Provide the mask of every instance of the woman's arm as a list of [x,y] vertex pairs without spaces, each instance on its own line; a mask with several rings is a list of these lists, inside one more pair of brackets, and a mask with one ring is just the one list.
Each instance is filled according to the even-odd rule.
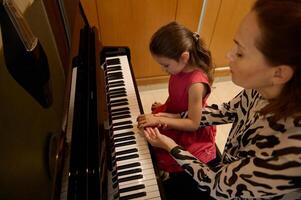
[[[301,145],[290,150],[278,152],[268,157],[261,156],[259,157],[255,155],[251,157],[233,157],[227,154],[223,155],[226,157],[232,157],[231,161],[220,166],[217,170],[213,170],[176,144],[173,140],[166,136],[161,134],[157,129],[147,128],[144,133],[146,138],[150,143],[152,145],[169,151],[173,157],[182,167],[189,174],[198,182],[200,188],[210,191],[211,196],[217,199],[233,199],[237,198],[248,199],[256,199],[260,198],[269,199],[276,198],[281,199],[282,195],[291,192],[300,190],[301,175],[300,174],[301,169],[300,154]],[[285,140],[281,140],[285,150],[286,149],[291,146],[296,146],[289,143],[296,143],[293,138],[288,138]]]
[[211,196],[217,199],[234,199],[239,197],[241,199],[257,199],[261,198],[266,199],[282,199],[283,195],[292,192],[297,192],[300,188],[301,174],[300,176],[301,166],[300,159],[295,160],[297,161],[290,160],[288,155],[278,156],[273,156],[273,158],[267,159],[256,157],[252,157],[238,158],[230,163],[224,165],[216,172],[212,170],[205,164],[201,162],[188,152],[179,147],[176,147],[170,151],[174,158],[182,167],[188,173],[198,182],[200,188],[209,189]]

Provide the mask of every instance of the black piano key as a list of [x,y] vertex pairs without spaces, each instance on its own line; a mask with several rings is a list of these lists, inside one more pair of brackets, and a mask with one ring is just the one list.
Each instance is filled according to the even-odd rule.
[[131,113],[128,111],[124,111],[120,112],[117,112],[111,113],[111,116],[126,115],[129,115]]
[[121,77],[111,76],[113,77],[109,77],[109,79],[107,76],[106,80],[109,81],[120,80],[125,78]]
[[112,66],[108,68],[107,69],[108,72],[114,71],[121,70],[121,66]]
[[115,73],[110,74],[109,73],[106,77],[108,81],[113,80],[119,79],[123,79],[123,77],[122,73],[117,72],[113,72]]
[[118,81],[114,81],[106,82],[106,88],[109,88],[119,86],[124,86],[125,84],[123,80],[116,80]]
[[124,137],[115,139],[115,143],[123,142],[126,141],[135,140],[135,136],[126,136],[128,137]]
[[121,76],[122,75],[122,71],[118,71],[116,72],[109,72],[108,71],[107,76]]
[[111,159],[113,163],[114,162],[116,161],[116,155],[112,155]]
[[118,93],[120,94],[115,94],[109,95],[110,98],[123,97],[127,96],[126,93]]
[[116,193],[115,193],[113,197],[115,197],[112,199],[119,199],[119,191]]
[[110,104],[112,108],[113,107],[122,106],[129,105],[129,103],[127,102],[118,102],[120,103],[115,103],[111,104],[113,103]]
[[120,79],[124,80],[122,79],[124,79],[122,74],[116,74],[114,75],[109,75],[106,77],[108,81]]
[[126,90],[120,90],[118,91],[108,91],[108,95],[111,96],[112,95],[119,94],[123,93],[126,94]]
[[110,85],[110,87],[106,87],[107,89],[110,88],[108,89],[115,88],[125,87],[125,84],[112,84],[114,85]]
[[118,173],[118,177],[126,175],[135,174],[140,173],[138,172],[142,172],[142,169],[140,168],[134,168],[136,169],[126,170]]
[[112,176],[115,176],[117,173],[117,169],[114,169],[112,172]]
[[116,166],[117,164],[116,158],[115,160],[112,160],[112,166]]
[[115,190],[118,186],[118,182],[113,182],[113,187]]
[[117,161],[129,160],[130,159],[137,158],[140,156],[137,154],[132,154],[130,155],[117,157],[116,160]]
[[135,133],[131,131],[123,133],[114,134],[114,138],[122,137],[127,136],[134,135]]
[[128,99],[124,98],[120,99],[118,99],[112,100],[110,101],[111,105],[113,103],[125,102],[128,102]]
[[126,177],[122,178],[119,178],[118,180],[120,183],[123,182],[134,180],[138,179],[142,179],[143,177],[143,175],[135,175]]
[[110,67],[110,65],[115,65],[120,64],[120,59],[119,58],[116,58],[112,59],[106,59],[107,68],[108,67]]
[[129,142],[124,142],[116,144],[115,143],[115,147],[120,147],[129,145],[136,144],[136,141],[127,141]]
[[122,77],[113,76],[109,78],[108,81],[113,80],[119,80],[124,78]]
[[118,80],[120,81],[116,81],[107,83],[107,88],[111,88],[119,86],[125,86],[124,81],[122,80]]
[[127,103],[123,105],[128,105],[129,104],[127,99],[120,99],[120,100],[119,102],[117,98],[115,102],[115,100],[110,102],[111,106],[114,105],[116,105],[122,103]]
[[120,90],[111,91],[109,91],[106,93],[110,95],[115,94],[126,93],[126,90],[122,88],[118,88]]
[[141,197],[146,196],[146,192],[137,192],[139,193],[129,195],[123,196],[118,199],[122,200],[126,200],[133,199]]
[[121,106],[125,106],[129,105],[129,102],[127,101],[120,101],[122,102],[118,102],[110,103],[111,108],[112,107]]
[[123,80],[124,79],[122,74],[114,74],[110,75],[107,75],[106,78],[107,81],[119,80]]
[[123,87],[119,88],[111,89],[109,88],[108,92],[117,92],[118,90],[118,92],[122,91],[126,91],[125,87]]
[[123,107],[125,108],[119,108],[111,109],[112,114],[114,112],[118,112],[125,111],[125,110],[129,111],[129,108],[127,107]]
[[118,178],[118,176],[116,175],[114,176],[112,176],[112,181],[113,183],[117,182]]
[[129,124],[133,124],[131,120],[128,120],[124,121],[113,123],[113,126],[117,126]]
[[145,187],[145,185],[144,184],[141,184],[137,185],[124,188],[119,189],[119,193],[121,193],[133,191],[141,189],[144,189]]
[[127,125],[125,126],[113,127],[113,131],[115,131],[120,130],[133,128],[133,126],[131,125]]
[[139,162],[136,162],[132,163],[126,164],[118,166],[117,165],[117,170],[122,170],[132,168],[141,166],[141,163]]
[[[109,96],[118,94],[122,93],[126,94],[128,92],[125,90],[116,90],[114,91],[108,91],[107,93]],[[114,99],[110,99],[110,101],[112,100]],[[122,99],[124,99],[123,97]],[[126,97],[125,99],[127,99]]]
[[120,156],[121,155],[133,153],[138,152],[138,149],[136,148],[131,148],[133,149],[129,149],[116,152],[116,156]]
[[116,120],[120,119],[131,118],[131,115],[120,115],[112,117],[112,120]]

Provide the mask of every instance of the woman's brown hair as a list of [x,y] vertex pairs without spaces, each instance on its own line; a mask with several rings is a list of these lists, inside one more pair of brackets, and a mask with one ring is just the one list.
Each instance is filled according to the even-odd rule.
[[270,103],[259,112],[263,115],[273,114],[273,121],[274,121],[296,115],[301,113],[301,0],[257,0],[252,9],[255,13],[257,17],[257,21],[261,30],[261,34],[259,38],[257,38],[257,48],[262,52],[266,59],[272,66],[287,65],[293,69],[294,73],[292,78],[285,85],[278,97],[270,101]]
[[198,34],[194,33],[185,27],[181,25],[176,22],[172,22],[163,26],[158,30],[154,34],[151,39],[149,47],[151,53],[158,56],[162,56],[179,61],[180,58],[183,52],[188,51],[190,55],[189,59],[188,64],[200,67],[207,75],[210,83],[212,83],[213,79],[212,73],[213,71],[211,56],[210,52],[205,48],[202,40],[200,39]]

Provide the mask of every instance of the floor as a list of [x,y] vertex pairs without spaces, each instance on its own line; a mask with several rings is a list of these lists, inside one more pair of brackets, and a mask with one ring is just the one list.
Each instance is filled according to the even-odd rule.
[[[230,77],[224,77],[220,78],[216,78],[212,87],[212,92],[208,100],[208,104],[215,103],[219,104],[227,101],[233,98],[241,89],[241,88],[233,84]],[[164,103],[168,96],[167,83],[162,84],[143,85],[138,87],[143,107],[145,113],[149,113],[152,103],[156,101]],[[230,131],[231,123],[226,125],[221,125],[217,126],[217,131],[216,142],[219,149],[222,153],[229,131]]]

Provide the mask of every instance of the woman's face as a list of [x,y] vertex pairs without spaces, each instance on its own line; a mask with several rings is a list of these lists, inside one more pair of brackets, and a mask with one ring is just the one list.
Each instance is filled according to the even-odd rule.
[[250,12],[245,18],[242,22],[234,38],[234,45],[230,52],[228,52],[227,57],[229,61],[229,64],[232,77],[232,81],[236,84],[246,89],[256,89],[260,91],[267,90],[274,85],[272,79],[274,73],[273,68],[266,61],[263,54],[259,51],[255,45],[256,40],[260,38],[260,30],[258,26],[256,16],[254,12]]

